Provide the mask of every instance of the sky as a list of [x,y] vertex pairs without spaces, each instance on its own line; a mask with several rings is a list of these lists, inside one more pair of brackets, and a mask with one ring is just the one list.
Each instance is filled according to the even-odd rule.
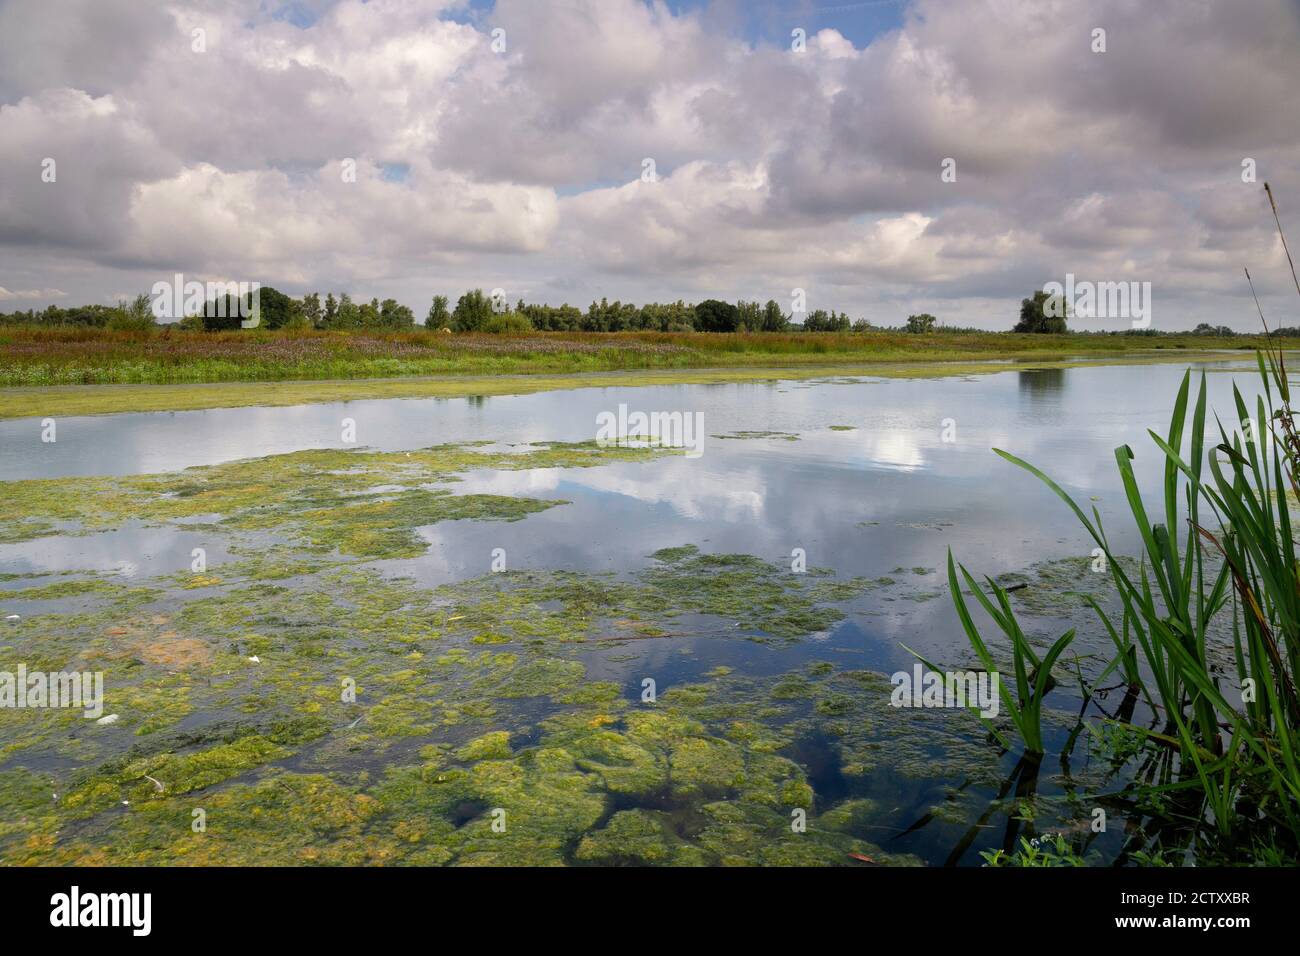
[[[1270,181],[1295,244],[1300,236],[1300,0],[893,0],[853,3],[794,0],[368,0],[0,0],[0,311],[118,301],[171,279],[258,282],[294,295],[315,291],[398,299],[423,316],[433,295],[501,288],[510,302],[777,300],[788,313],[799,289],[809,309],[833,309],[886,326],[927,311],[947,325],[1008,329],[1017,320],[1020,300],[1050,281],[1149,283],[1152,328],[1174,331],[1205,322],[1253,331],[1260,323],[1242,268],[1249,267],[1270,325],[1300,325],[1299,301],[1261,184]],[[1127,317],[1075,319],[1074,327],[1123,330]]]

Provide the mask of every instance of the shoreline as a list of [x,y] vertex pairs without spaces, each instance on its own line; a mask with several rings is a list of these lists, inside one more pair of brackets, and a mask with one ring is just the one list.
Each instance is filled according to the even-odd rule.
[[0,389],[0,420],[252,407],[274,407],[395,398],[417,399],[530,394],[538,392],[584,388],[695,384],[755,383],[841,377],[922,378],[978,375],[1030,369],[1057,369],[1093,366],[1244,360],[1255,353],[1237,349],[1211,350],[1126,349],[1108,353],[1038,358],[1008,356],[963,360],[914,359],[872,362],[749,366],[485,375],[157,384],[129,384],[14,386]]

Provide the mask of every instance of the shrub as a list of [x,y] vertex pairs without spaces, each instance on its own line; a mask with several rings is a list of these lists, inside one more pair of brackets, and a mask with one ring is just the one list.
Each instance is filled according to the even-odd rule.
[[511,334],[526,333],[534,331],[533,325],[527,317],[517,312],[494,314],[482,325],[481,331],[495,334]]

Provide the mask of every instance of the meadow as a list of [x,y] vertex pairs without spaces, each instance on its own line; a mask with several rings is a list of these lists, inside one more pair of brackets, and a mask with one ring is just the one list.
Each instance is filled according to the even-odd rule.
[[[305,381],[469,375],[508,375],[610,371],[821,366],[923,361],[1060,360],[1078,357],[1258,349],[1266,340],[1258,336],[1079,334],[1045,335],[984,332],[747,333],[653,332],[594,333],[534,332],[515,334],[368,331],[362,332],[300,330],[209,332],[171,328],[141,331],[69,326],[0,326],[0,388],[71,385]],[[1284,348],[1300,347],[1300,338],[1274,341]]]

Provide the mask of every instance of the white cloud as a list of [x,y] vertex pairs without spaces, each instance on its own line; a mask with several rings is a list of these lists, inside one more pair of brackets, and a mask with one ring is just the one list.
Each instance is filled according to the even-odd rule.
[[41,299],[42,300],[65,297],[66,293],[60,290],[51,288],[26,290],[9,290],[0,285],[0,301]]
[[[919,308],[1006,328],[1030,288],[1069,272],[1094,278],[1149,280],[1169,322],[1253,325],[1238,270],[1249,263],[1273,315],[1283,314],[1287,274],[1258,185],[1241,182],[1241,160],[1250,156],[1290,208],[1300,209],[1299,13],[1290,1],[1098,0],[912,0],[899,28],[858,47],[836,28],[812,33],[805,53],[725,32],[719,18],[634,0],[502,0],[483,13],[453,2],[320,0],[310,27],[271,18],[258,0],[179,0],[165,5],[106,0],[67,0],[43,18],[30,0],[0,0],[0,243],[23,261],[22,286],[57,286],[89,302],[149,275],[177,270],[249,277],[294,291],[327,287],[397,296],[422,311],[428,296],[480,284],[523,290],[536,299],[782,297],[797,283],[819,304],[891,324]],[[1091,53],[1091,30],[1107,29],[1107,53]],[[655,160],[659,182],[640,182],[643,159]],[[41,181],[43,159],[58,161],[57,182]],[[957,182],[940,181],[943,159],[956,160]],[[342,182],[340,163],[356,160],[357,182]],[[205,30],[205,51],[192,49],[193,29]],[[505,30],[505,50],[491,48],[495,28]]]

